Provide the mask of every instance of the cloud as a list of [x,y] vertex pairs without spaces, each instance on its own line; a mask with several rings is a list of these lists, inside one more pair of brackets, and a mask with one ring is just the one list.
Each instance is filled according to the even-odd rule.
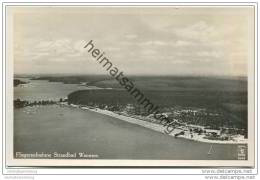
[[175,27],[170,30],[178,36],[185,39],[195,39],[201,41],[209,40],[211,37],[215,35],[216,31],[216,29],[212,26],[208,25],[205,21],[200,21],[190,25],[189,25],[183,28],[177,28]]
[[218,58],[223,57],[223,53],[222,53],[218,51],[199,51],[198,53],[197,51],[197,56],[202,57],[209,57],[210,59],[210,57],[214,58]]
[[106,49],[105,47],[106,51],[115,52],[117,52],[121,50],[123,48],[117,47],[106,47]]
[[196,44],[191,41],[182,40],[178,40],[172,44],[175,46],[182,47],[184,47],[194,45]]
[[164,46],[168,44],[164,41],[156,40],[152,40],[154,41],[148,41],[141,43],[139,43],[143,46]]
[[75,41],[73,45],[73,49],[74,49],[78,52],[80,52],[77,54],[84,53],[85,50],[84,47],[87,43],[85,40],[79,40]]
[[136,39],[138,36],[135,34],[127,34],[125,35],[126,39],[133,40],[131,39]]
[[25,47],[24,49],[18,48],[15,49],[15,54],[20,57],[20,59],[32,60],[33,61],[42,60],[43,58],[55,61],[59,61],[60,62],[69,60],[74,57],[83,57],[85,52],[84,45],[87,43],[83,40],[59,39],[47,41],[47,40],[43,41],[39,39],[38,41],[34,41],[34,43],[29,45],[31,46],[29,47]]
[[[84,8],[79,12],[69,8],[59,9],[59,14],[54,11],[40,8],[42,13],[22,13],[15,19],[14,48],[15,64],[23,64],[29,68],[25,69],[33,69],[32,64],[45,65],[46,67],[43,72],[47,69],[48,65],[54,69],[53,64],[57,64],[57,71],[68,70],[78,72],[77,68],[81,65],[87,65],[83,68],[90,72],[96,72],[95,65],[96,61],[85,61],[93,57],[83,48],[89,40],[93,40],[95,47],[105,52],[107,57],[117,65],[126,71],[137,73],[142,73],[152,69],[156,72],[159,68],[162,73],[171,74],[177,72],[181,74],[189,72],[198,71],[209,73],[218,70],[219,74],[230,73],[226,70],[232,63],[234,67],[245,65],[246,67],[250,49],[250,41],[249,12],[242,16],[239,11],[232,8],[223,9],[213,8],[213,12],[207,8],[180,8],[177,10],[173,8],[151,8],[142,8],[138,9],[132,8],[121,10],[117,8],[113,9],[99,8],[95,9],[89,8]],[[230,15],[229,18],[225,15],[219,13],[224,11]],[[15,71],[23,70],[24,68],[16,66]],[[246,73],[241,71],[241,74]]]

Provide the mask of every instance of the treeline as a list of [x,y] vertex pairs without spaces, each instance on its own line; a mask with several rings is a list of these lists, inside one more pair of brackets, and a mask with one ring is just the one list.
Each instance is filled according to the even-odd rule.
[[[230,93],[226,92],[210,91],[182,91],[143,91],[143,94],[154,104],[160,107],[161,112],[169,112],[173,114],[168,118],[172,120],[176,119],[181,122],[206,126],[208,126],[213,129],[217,129],[224,126],[229,127],[242,128],[247,130],[247,93],[239,92],[234,92]],[[83,105],[88,105],[88,106],[110,109],[114,109],[118,111],[124,110],[128,104],[133,104],[132,113],[139,115],[149,115],[145,108],[138,104],[135,98],[126,91],[124,90],[117,90],[113,89],[111,90],[83,90],[74,92],[68,95],[68,103]],[[183,107],[179,109],[182,109],[186,107],[203,108],[208,110],[206,112],[192,113],[193,112],[178,111],[177,115],[173,107]],[[232,104],[243,104],[244,109],[233,109],[223,105],[227,103]]]
[[27,84],[27,82],[22,81],[18,79],[14,79],[13,82],[13,86],[16,87],[21,84]]
[[94,84],[96,82],[102,81],[104,80],[111,79],[110,77],[103,75],[96,75],[94,76],[87,75],[83,76],[49,76],[35,77],[30,79],[33,80],[48,80],[50,82],[61,82],[65,84],[80,84],[82,82],[87,82],[91,84]]
[[48,100],[34,101],[32,102],[24,100],[17,99],[15,100],[14,101],[14,107],[17,108],[22,108],[28,106],[43,105],[50,105],[58,103],[56,101]]
[[[180,90],[184,91],[189,90],[197,91],[204,90],[214,90],[230,92],[233,91],[247,92],[247,77],[207,77],[197,76],[199,77],[193,76],[130,76],[128,77],[139,89],[148,90]],[[89,85],[106,88],[115,88],[119,89],[123,87],[113,78],[107,75],[78,75],[62,76],[55,75],[51,76],[44,76],[32,78],[32,80],[47,80],[51,82],[62,82],[66,84],[79,84],[86,81]]]
[[[170,91],[150,90],[146,90],[141,92],[154,104],[161,107],[160,108],[177,106],[188,107],[204,108],[211,109],[220,109],[224,103],[237,104],[242,104],[247,105],[247,93],[241,92],[230,92],[204,91]],[[136,99],[124,89],[120,90],[116,89],[100,89],[98,90],[84,90],[76,91],[68,95],[68,101],[75,104],[86,104],[90,102],[94,102],[100,104],[118,104],[116,103],[123,104],[133,104],[137,103]],[[230,111],[235,111],[231,109]]]

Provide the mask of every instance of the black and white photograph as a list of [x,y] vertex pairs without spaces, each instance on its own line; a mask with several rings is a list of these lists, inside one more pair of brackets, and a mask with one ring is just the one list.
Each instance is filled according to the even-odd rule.
[[254,166],[255,144],[255,110],[254,92],[255,52],[255,7],[250,5],[238,6],[194,6],[190,5],[154,6],[40,6],[14,6],[6,7],[6,58],[8,82],[6,92],[10,95],[6,98],[7,104],[7,130],[8,145],[7,152],[10,165],[53,166],[67,166],[74,165],[91,167],[102,166],[106,167],[115,166],[131,167],[168,166],[210,166]]

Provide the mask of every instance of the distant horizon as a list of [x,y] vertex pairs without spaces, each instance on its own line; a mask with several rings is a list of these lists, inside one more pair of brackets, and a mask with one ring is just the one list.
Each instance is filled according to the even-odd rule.
[[107,74],[94,59],[85,47],[92,40],[93,49],[97,49],[116,67],[127,75],[147,75],[202,76],[247,76],[249,63],[254,59],[254,23],[253,19],[254,9],[250,7],[232,7],[228,8],[214,7],[173,7],[139,8],[129,7],[108,8],[100,7],[96,8],[90,7],[57,7],[53,8],[45,7],[32,8],[24,7],[12,8],[14,28],[9,30],[13,33],[13,43],[14,73],[19,74],[27,73],[32,74],[63,74],[63,72],[71,74]]
[[[149,77],[184,77],[228,77],[226,78],[237,77],[246,78],[249,76],[245,75],[190,75],[186,74],[188,75],[181,74],[183,75],[171,74],[164,74],[160,75],[154,74],[129,74],[126,76],[132,76]],[[107,76],[113,78],[108,74],[87,74],[79,73],[37,73],[39,74],[33,73],[17,73],[13,75],[16,76]]]

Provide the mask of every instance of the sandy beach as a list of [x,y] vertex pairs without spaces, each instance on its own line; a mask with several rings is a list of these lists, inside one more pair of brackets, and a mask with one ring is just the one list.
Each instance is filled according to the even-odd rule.
[[[151,129],[155,131],[160,132],[165,134],[165,131],[166,127],[162,125],[153,123],[148,121],[140,120],[136,118],[131,117],[124,115],[118,114],[111,111],[99,109],[100,108],[95,108],[81,107],[77,105],[71,104],[70,106],[75,108],[79,108],[83,110],[87,110],[95,112],[109,116],[116,118],[120,120],[124,121],[141,126],[146,128]],[[185,133],[184,135],[180,135],[176,138],[182,138],[194,141],[205,142],[203,143],[226,144],[247,144],[247,139],[245,139],[241,136],[235,136],[234,135],[233,140],[224,140],[226,141],[219,140],[215,140],[205,139],[204,136],[206,135],[199,135],[195,133],[192,134],[192,137],[190,133]],[[183,129],[179,128],[174,129],[169,135],[174,137],[176,133],[183,131]]]

